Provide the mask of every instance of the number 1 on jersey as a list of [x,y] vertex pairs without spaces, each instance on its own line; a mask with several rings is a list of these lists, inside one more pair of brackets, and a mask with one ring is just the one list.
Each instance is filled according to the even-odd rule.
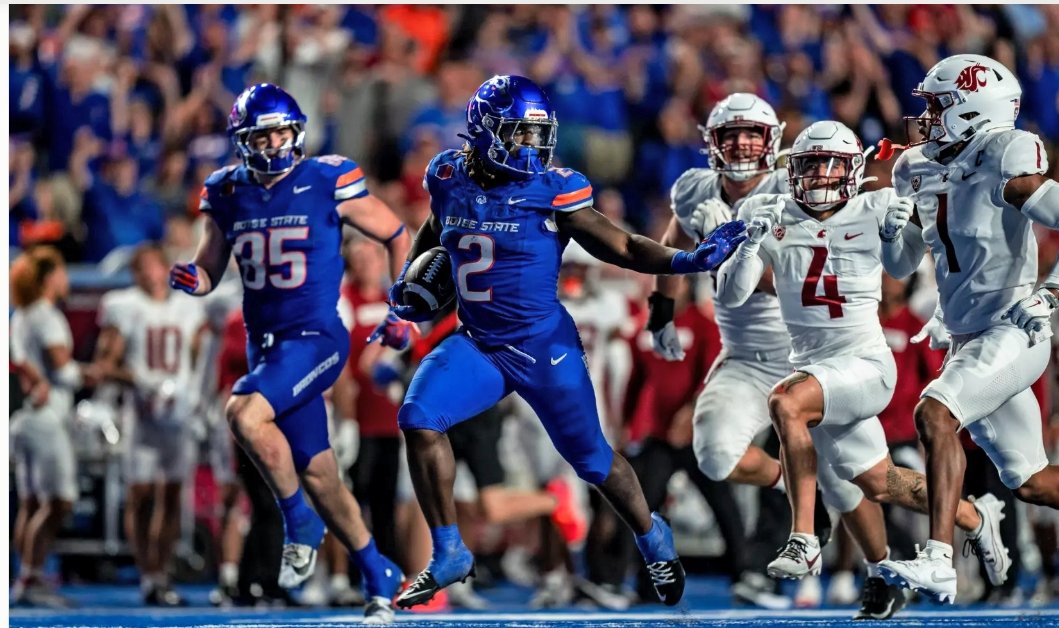
[[481,255],[478,260],[467,262],[460,264],[457,274],[457,287],[463,300],[473,302],[487,302],[492,300],[492,287],[482,290],[471,290],[468,284],[468,277],[472,274],[485,272],[493,266],[494,260],[494,241],[490,236],[466,234],[462,236],[458,242],[457,247],[461,250],[470,251],[473,246],[478,246]]
[[947,197],[948,193],[942,193],[937,195],[938,205],[936,222],[938,231],[938,235],[944,247],[949,273],[961,272],[960,266],[956,255],[954,246],[949,233],[947,222],[948,216]]
[[[842,304],[846,302],[846,298],[838,293],[837,275],[821,275],[828,256],[828,249],[824,247],[811,247],[813,256],[802,291],[802,305],[806,307],[815,306],[827,306],[830,318],[839,318],[843,316]],[[824,296],[817,296],[817,286],[822,281],[824,288]]]

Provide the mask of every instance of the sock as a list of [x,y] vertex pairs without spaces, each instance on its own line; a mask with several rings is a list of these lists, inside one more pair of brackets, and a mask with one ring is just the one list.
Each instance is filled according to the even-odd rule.
[[775,489],[783,494],[787,493],[785,485],[784,477],[781,470],[777,477],[776,481],[772,484],[771,488]]
[[804,541],[810,546],[815,547],[819,547],[819,540],[817,536],[810,534],[801,533],[797,532],[793,532],[790,534],[790,538],[796,538],[800,539]]
[[155,584],[153,574],[141,574],[140,587],[142,593],[146,593],[150,591],[154,588]]
[[456,525],[433,527],[430,531],[433,545],[432,558],[428,567],[440,586],[446,586],[465,577],[474,565],[474,556],[464,544],[460,536]]
[[350,581],[348,575],[344,573],[336,573],[331,575],[329,586],[330,586],[331,591],[335,592],[340,591],[345,591],[351,588]]
[[672,535],[667,526],[657,513],[652,513],[652,527],[647,533],[640,535],[635,535],[635,542],[646,562],[650,563],[675,560],[677,556],[672,540]]
[[457,525],[452,525],[435,527],[430,530],[433,548],[433,554],[436,556],[442,553],[448,553],[457,550],[464,545],[460,536]]
[[238,564],[234,563],[226,562],[219,565],[219,584],[222,586],[235,586],[238,581]]
[[372,537],[365,547],[352,553],[351,558],[362,574],[363,578],[365,596],[369,598],[379,596],[388,598],[396,594],[401,574],[400,569],[390,560],[378,552],[374,539]]
[[877,578],[881,577],[879,567],[879,563],[890,558],[890,549],[887,545],[885,556],[877,562],[871,562],[866,559],[864,561],[868,578]]
[[951,567],[952,563],[953,549],[951,545],[937,541],[931,539],[927,541],[925,551],[929,554],[931,558],[943,558]]
[[288,497],[277,500],[284,519],[285,535],[286,541],[317,547],[322,541],[324,530],[323,523],[316,514],[309,507],[305,500],[301,487],[299,486],[295,493]]

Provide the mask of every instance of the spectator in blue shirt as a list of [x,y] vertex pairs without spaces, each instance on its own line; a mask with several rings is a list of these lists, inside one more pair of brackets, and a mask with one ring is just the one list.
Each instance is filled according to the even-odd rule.
[[[71,176],[75,184],[83,193],[82,221],[86,229],[84,256],[86,261],[99,262],[117,247],[133,246],[148,240],[161,240],[164,234],[163,212],[157,202],[141,190],[138,180],[138,165],[136,159],[128,153],[122,141],[113,143],[105,150],[102,141],[83,130],[77,134],[74,151],[70,158]],[[89,160],[98,155],[102,156],[101,177],[91,173],[87,165]]]
[[99,41],[81,36],[74,36],[67,42],[61,67],[61,74],[52,81],[46,104],[46,124],[49,170],[54,173],[67,169],[74,142],[74,135],[81,127],[89,127],[93,135],[108,142],[112,137],[110,102],[108,96],[95,88],[96,79],[104,67],[102,45]]

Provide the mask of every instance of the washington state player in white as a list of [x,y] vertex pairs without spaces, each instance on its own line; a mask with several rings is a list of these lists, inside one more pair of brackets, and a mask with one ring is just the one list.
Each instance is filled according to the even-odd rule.
[[882,572],[890,581],[952,602],[956,588],[956,573],[952,566],[953,523],[966,463],[957,431],[966,428],[995,464],[1002,480],[1023,501],[1059,508],[1059,466],[1049,465],[1043,445],[1039,406],[1029,386],[1042,375],[1050,356],[1050,315],[1059,303],[1059,267],[1053,269],[1036,293],[1037,247],[1031,222],[1059,230],[1059,183],[1045,178],[1049,161],[1038,136],[1014,128],[1022,92],[1016,77],[1002,64],[981,55],[954,55],[936,64],[913,93],[927,101],[925,114],[912,119],[928,139],[904,153],[894,165],[893,182],[901,198],[891,204],[882,227],[885,260],[919,260],[928,248],[934,257],[940,308],[925,329],[939,343],[952,342],[942,374],[927,386],[915,411],[917,430],[925,449],[930,506],[930,540],[914,561],[887,561]]
[[[131,388],[133,412],[123,439],[126,443],[124,472],[127,484],[125,529],[133,549],[134,559],[142,574],[141,587],[145,604],[163,606],[181,606],[185,602],[169,585],[166,570],[180,532],[181,486],[189,478],[194,456],[194,441],[189,427],[198,392],[193,385],[193,357],[205,329],[205,313],[200,302],[168,287],[169,264],[162,249],[156,244],[142,244],[134,253],[131,264],[136,282],[134,287],[105,294],[100,306],[101,335],[97,345],[97,362],[107,377]],[[142,512],[153,495],[155,503],[149,512]]]
[[[817,451],[842,479],[854,481],[872,501],[892,503],[921,512],[928,510],[924,475],[892,464],[877,414],[889,404],[897,375],[893,355],[886,343],[877,313],[881,289],[880,229],[886,209],[896,198],[893,188],[859,194],[865,160],[859,139],[841,123],[826,121],[813,124],[796,138],[788,163],[791,195],[759,195],[745,200],[738,214],[749,221],[748,239],[719,272],[718,299],[727,305],[739,305],[751,295],[768,265],[772,268],[781,312],[791,336],[793,373],[777,385],[769,398],[770,415],[782,441],[781,456],[794,517],[793,530],[787,545],[769,568],[770,576],[798,578],[819,571],[819,543],[812,531]],[[1005,565],[994,556],[1006,552],[1000,541],[998,524],[1002,504],[989,494],[975,504],[960,502],[956,523],[972,535],[992,582],[1002,582],[1006,574],[995,569]],[[869,578],[879,578],[879,562],[886,558],[885,546],[873,555],[866,551]],[[920,261],[903,258],[893,272],[908,274]],[[885,538],[881,511],[877,511],[880,538]]]
[[[769,271],[747,301],[734,308],[715,301],[715,315],[724,347],[695,403],[693,447],[700,468],[708,478],[785,490],[780,463],[752,442],[763,429],[771,429],[767,400],[771,387],[790,373],[790,337],[782,320]],[[733,93],[715,105],[701,130],[710,156],[710,167],[689,169],[674,183],[671,194],[673,215],[662,243],[689,250],[715,228],[735,218],[735,210],[744,199],[759,194],[782,194],[789,191],[786,169],[776,170],[783,127],[770,104],[751,93]],[[656,291],[649,297],[650,315],[647,328],[651,333],[656,354],[671,362],[685,358],[673,322],[673,299],[683,278],[663,275],[656,277]],[[861,489],[841,479],[827,466],[818,471],[823,500],[839,511],[858,537],[868,539],[874,535],[858,520],[873,517],[857,509],[864,499]],[[748,576],[737,586],[741,596],[753,600],[762,594],[754,578]],[[830,521],[823,503],[818,503],[815,526],[821,538],[827,538]],[[867,587],[862,613],[873,613],[872,596]],[[733,412],[731,399],[740,399],[739,412]]]

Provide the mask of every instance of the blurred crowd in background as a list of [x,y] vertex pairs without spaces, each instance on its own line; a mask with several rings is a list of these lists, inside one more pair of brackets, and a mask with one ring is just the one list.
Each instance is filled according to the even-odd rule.
[[[234,158],[224,128],[233,97],[252,82],[273,81],[295,95],[309,119],[307,145],[310,154],[335,152],[357,160],[375,181],[371,188],[415,226],[428,212],[420,181],[425,164],[438,150],[461,146],[466,99],[483,80],[496,73],[521,73],[545,86],[560,119],[559,161],[586,173],[597,191],[598,208],[644,233],[656,233],[668,215],[668,188],[686,168],[707,164],[696,125],[725,94],[746,90],[767,99],[787,125],[784,145],[813,120],[838,119],[858,132],[867,147],[883,137],[904,141],[903,115],[917,115],[924,106],[910,92],[934,62],[954,52],[975,52],[994,57],[1016,72],[1024,89],[1019,126],[1038,132],[1053,151],[1059,140],[1059,6],[1028,5],[838,6],[404,6],[217,5],[205,6],[12,6],[10,30],[10,201],[12,246],[44,241],[57,243],[68,261],[100,262],[114,249],[165,238],[172,248],[188,247],[201,183],[209,172]],[[888,183],[890,163],[873,163],[873,173]]]
[[[709,165],[698,126],[717,102],[733,91],[753,92],[771,103],[786,126],[783,147],[813,120],[838,119],[857,131],[867,147],[884,137],[905,141],[903,118],[924,110],[911,92],[933,63],[954,52],[977,52],[998,59],[1015,72],[1024,88],[1019,124],[1045,140],[1055,177],[1059,167],[1059,6],[483,6],[138,6],[51,6],[10,7],[10,243],[12,256],[36,243],[53,244],[71,266],[72,295],[64,301],[78,361],[92,361],[100,323],[96,309],[103,291],[135,284],[144,292],[168,290],[128,264],[144,242],[161,241],[160,261],[190,260],[197,240],[199,192],[208,173],[236,160],[224,128],[235,95],[254,82],[275,82],[293,94],[308,117],[306,146],[310,154],[338,153],[356,160],[369,176],[369,190],[387,202],[412,229],[430,214],[421,182],[425,165],[440,150],[461,146],[467,99],[484,79],[499,73],[525,74],[544,86],[559,117],[558,162],[584,172],[593,184],[597,209],[634,230],[658,237],[670,217],[669,188],[686,169]],[[590,543],[603,537],[598,527],[588,534],[587,573],[575,581],[566,547],[584,547],[587,525],[607,527],[599,505],[580,492],[581,513],[554,547],[535,539],[551,508],[519,425],[536,423],[521,407],[501,406],[498,418],[480,420],[466,442],[468,472],[461,470],[461,525],[476,526],[480,571],[477,587],[502,578],[536,587],[535,607],[564,606],[576,600],[621,609],[640,599],[621,587],[629,556]],[[207,306],[212,348],[194,369],[205,398],[187,438],[198,442],[198,462],[184,494],[178,571],[189,581],[209,571],[221,584],[215,603],[298,603],[274,583],[281,523],[265,485],[245,458],[235,464],[220,406],[245,367],[238,291],[228,291]],[[592,302],[598,318],[575,316],[590,357],[601,409],[616,445],[634,457],[654,441],[684,456],[691,454],[691,402],[719,347],[706,276],[678,300],[677,324],[698,348],[686,363],[666,363],[652,353],[644,322],[650,279],[574,257],[564,263],[563,298],[568,307]],[[387,270],[382,248],[365,240],[347,241],[346,317],[355,351],[347,368],[353,399],[336,399],[334,440],[349,482],[371,516],[376,535],[411,574],[429,558],[425,524],[398,469],[403,462],[395,412],[417,360],[456,325],[454,317],[403,357],[361,341],[386,313]],[[759,583],[746,595],[734,587],[787,536],[790,515],[783,495],[758,504],[753,490],[705,481],[691,465],[660,487],[683,554],[721,557],[710,567],[731,577],[736,598],[773,609],[824,602],[818,579],[795,592]],[[912,284],[885,278],[880,315],[903,376],[884,421],[889,442],[909,466],[921,465],[911,416],[919,391],[937,370],[941,355],[907,342],[932,310],[936,293],[926,264]],[[1009,507],[1004,533],[1021,577],[995,592],[972,573],[960,600],[1018,601],[1031,574],[1043,601],[1059,593],[1054,515],[1015,503],[982,453],[968,441],[968,491],[1002,490]],[[120,492],[83,482],[73,524],[118,542],[118,522],[84,524],[120,511]],[[328,551],[317,582],[298,597],[308,603],[356,604],[342,551]],[[853,551],[840,539],[828,553],[833,603],[855,602]],[[889,517],[894,555],[911,551],[913,538],[925,538],[925,516]],[[1050,370],[1035,388],[1048,424],[1057,383]],[[66,578],[122,579],[95,563],[88,568],[63,567]],[[874,188],[889,185],[892,162],[869,161]],[[98,457],[87,438],[77,443],[83,474]],[[453,587],[452,605],[484,605],[470,590]],[[1059,247],[1042,237],[1041,269],[1049,269]],[[78,407],[78,426],[92,425],[98,404]],[[113,457],[126,437],[106,435]],[[1059,438],[1056,425],[1045,431],[1050,452]],[[230,452],[217,463],[208,451],[226,445]],[[77,398],[100,401],[98,391],[83,390]],[[95,423],[121,423],[108,415]]]

